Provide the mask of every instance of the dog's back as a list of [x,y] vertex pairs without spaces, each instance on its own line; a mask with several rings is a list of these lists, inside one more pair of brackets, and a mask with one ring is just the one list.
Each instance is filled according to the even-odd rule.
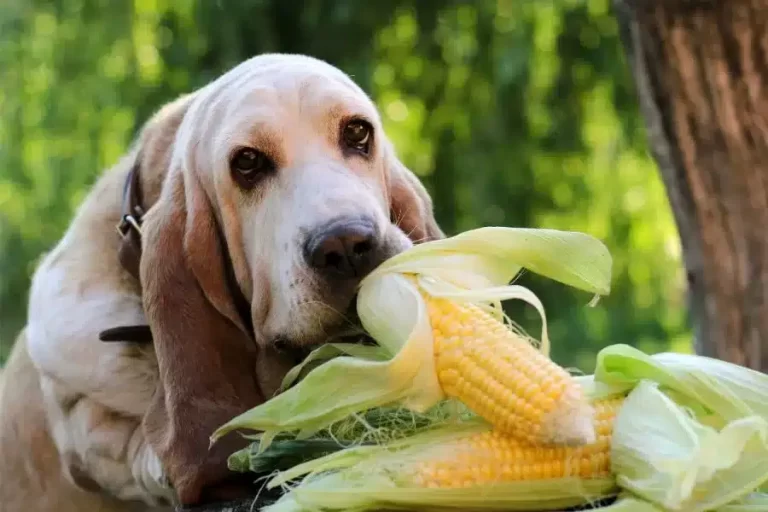
[[0,476],[1,512],[81,512],[136,512],[147,509],[146,505],[134,504],[107,499],[100,494],[81,490],[67,480],[47,426],[43,408],[38,374],[27,352],[25,332],[21,332],[6,365],[0,374]]

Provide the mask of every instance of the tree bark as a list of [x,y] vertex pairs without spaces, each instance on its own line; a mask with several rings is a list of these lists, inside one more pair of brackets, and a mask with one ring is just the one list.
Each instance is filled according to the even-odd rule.
[[615,0],[614,4],[646,126],[651,150],[664,180],[680,234],[689,287],[689,300],[696,352],[768,372],[768,96],[768,0]]

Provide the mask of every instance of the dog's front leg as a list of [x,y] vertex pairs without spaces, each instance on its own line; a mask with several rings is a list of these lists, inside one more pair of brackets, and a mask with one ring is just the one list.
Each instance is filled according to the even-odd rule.
[[72,483],[86,490],[107,493],[122,500],[142,501],[152,506],[161,506],[169,503],[172,498],[172,491],[165,483],[163,471],[159,460],[144,438],[139,418],[124,415],[106,407],[87,396],[69,391],[49,377],[43,377],[41,385],[47,414],[55,444],[61,456],[62,469]]
[[109,274],[86,283],[64,278],[61,261],[54,259],[41,266],[37,274],[30,303],[30,321],[28,332],[30,356],[39,374],[44,408],[50,433],[58,452],[63,473],[78,487],[100,491],[123,500],[138,500],[153,506],[169,501],[172,491],[163,485],[163,476],[158,458],[144,439],[141,422],[157,383],[157,365],[152,348],[120,343],[103,343],[98,340],[99,332],[116,325],[132,325],[144,323],[144,318],[139,297],[109,282]]

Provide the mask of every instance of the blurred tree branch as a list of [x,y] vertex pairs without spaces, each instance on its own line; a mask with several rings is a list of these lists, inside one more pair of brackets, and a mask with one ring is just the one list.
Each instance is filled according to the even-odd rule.
[[647,127],[652,153],[661,170],[680,232],[688,278],[690,307],[694,324],[696,352],[768,371],[768,98],[766,92],[768,74],[768,3],[764,0],[615,0],[616,12]]

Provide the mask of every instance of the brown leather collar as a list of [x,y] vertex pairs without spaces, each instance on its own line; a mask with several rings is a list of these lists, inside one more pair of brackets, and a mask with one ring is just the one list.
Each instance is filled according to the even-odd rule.
[[[136,160],[126,178],[123,190],[122,212],[120,220],[116,228],[120,238],[120,243],[118,249],[118,257],[123,268],[131,274],[140,285],[141,228],[145,211],[143,204],[143,198],[140,175],[140,155],[137,155]],[[99,339],[106,342],[122,342],[151,343],[153,339],[149,325],[132,325],[130,326],[120,326],[100,332]]]
[[[140,286],[140,264],[142,252],[141,229],[146,210],[143,200],[140,171],[140,155],[137,155],[135,162],[127,175],[124,187],[121,219],[116,228],[118,233],[121,238],[118,253],[120,263],[137,281]],[[229,290],[239,315],[251,338],[255,338],[250,312],[250,304],[237,284],[229,252],[220,226],[215,222],[222,248],[224,259],[225,276]],[[112,328],[100,332],[99,339],[106,342],[125,342],[148,343],[153,341],[149,325],[131,325]]]
[[139,280],[139,269],[141,254],[141,227],[145,213],[143,205],[143,195],[141,187],[140,163],[140,154],[131,169],[124,184],[122,212],[120,221],[117,226],[117,231],[121,238],[121,241],[118,254],[120,262],[129,273]]

